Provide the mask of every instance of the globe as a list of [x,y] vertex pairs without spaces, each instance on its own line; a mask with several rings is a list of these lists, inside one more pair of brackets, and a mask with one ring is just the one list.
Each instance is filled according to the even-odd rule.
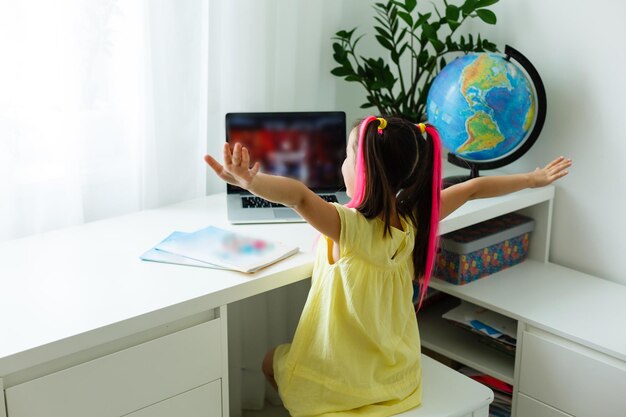
[[[531,147],[542,127],[545,116],[545,90],[536,70],[522,54],[507,45],[505,55],[492,53],[473,53],[462,56],[447,64],[435,78],[430,88],[426,105],[428,121],[438,129],[443,145],[450,151],[449,160],[457,165],[469,167],[473,170],[478,168],[489,169],[500,167],[518,158]],[[510,57],[515,57],[522,66],[518,66]]]

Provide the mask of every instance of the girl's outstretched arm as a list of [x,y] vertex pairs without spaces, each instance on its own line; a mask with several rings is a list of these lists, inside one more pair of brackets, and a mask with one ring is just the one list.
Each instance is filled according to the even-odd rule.
[[440,219],[444,218],[468,201],[474,199],[493,197],[502,195],[528,188],[535,188],[547,185],[568,174],[567,170],[572,164],[572,160],[561,156],[551,162],[543,168],[537,168],[535,171],[524,174],[516,174],[500,176],[490,176],[474,178],[465,182],[448,187],[441,192],[441,200]]
[[341,225],[339,215],[334,206],[321,198],[299,181],[290,178],[260,173],[258,161],[250,169],[250,158],[248,150],[237,143],[232,150],[227,142],[224,146],[224,166],[209,155],[205,155],[204,159],[220,178],[228,183],[245,189],[258,196],[270,201],[282,204],[295,210],[310,224],[321,233],[327,236],[337,243],[339,243]]

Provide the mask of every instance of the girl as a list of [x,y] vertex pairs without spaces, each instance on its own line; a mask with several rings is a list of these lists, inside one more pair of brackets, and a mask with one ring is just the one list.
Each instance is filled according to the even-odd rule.
[[441,191],[441,161],[439,136],[434,127],[422,124],[416,125],[399,118],[367,117],[350,134],[342,172],[348,195],[353,199],[345,206],[326,202],[296,180],[259,173],[259,162],[250,167],[250,154],[239,143],[231,150],[227,143],[224,148],[224,166],[208,155],[204,158],[220,178],[268,200],[290,206],[323,235],[317,248],[310,291],[292,343],[278,346],[267,353],[263,363],[263,371],[272,385],[278,390],[285,406],[292,416],[391,416],[420,405],[422,391],[419,335],[412,298],[414,278],[419,280],[421,297],[425,294],[434,261],[438,222],[468,200],[499,195],[530,187],[544,186],[567,174],[571,161],[560,157],[542,169],[526,174],[477,178]]

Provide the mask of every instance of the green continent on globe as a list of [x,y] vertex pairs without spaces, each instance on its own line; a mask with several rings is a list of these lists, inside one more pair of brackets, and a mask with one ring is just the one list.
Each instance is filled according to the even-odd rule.
[[532,126],[534,122],[535,118],[535,99],[531,100],[530,105],[526,114],[526,115],[523,126],[524,131],[529,131]]
[[461,154],[465,152],[471,152],[494,148],[505,139],[499,130],[496,124],[487,113],[480,111],[467,119],[467,132],[470,134],[468,140],[455,151]]
[[462,87],[461,91],[462,95],[467,98],[471,108],[473,103],[467,97],[470,88],[474,87],[479,91],[487,91],[495,87],[503,87],[511,90],[512,87],[506,75],[506,69],[502,63],[489,58],[487,54],[482,54],[472,63],[467,66],[462,72]]

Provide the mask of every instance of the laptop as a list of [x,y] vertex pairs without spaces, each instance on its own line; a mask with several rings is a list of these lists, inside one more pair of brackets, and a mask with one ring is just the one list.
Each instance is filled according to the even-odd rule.
[[[346,194],[341,169],[346,153],[346,119],[345,112],[300,112],[228,113],[225,118],[226,130],[226,141],[232,145],[240,143],[249,149],[251,162],[261,162],[261,172],[290,177],[301,181],[317,194],[329,202],[347,203],[349,199]],[[232,224],[249,223],[272,223],[304,221],[294,210],[255,196],[247,191],[227,183],[227,205],[228,219]]]

